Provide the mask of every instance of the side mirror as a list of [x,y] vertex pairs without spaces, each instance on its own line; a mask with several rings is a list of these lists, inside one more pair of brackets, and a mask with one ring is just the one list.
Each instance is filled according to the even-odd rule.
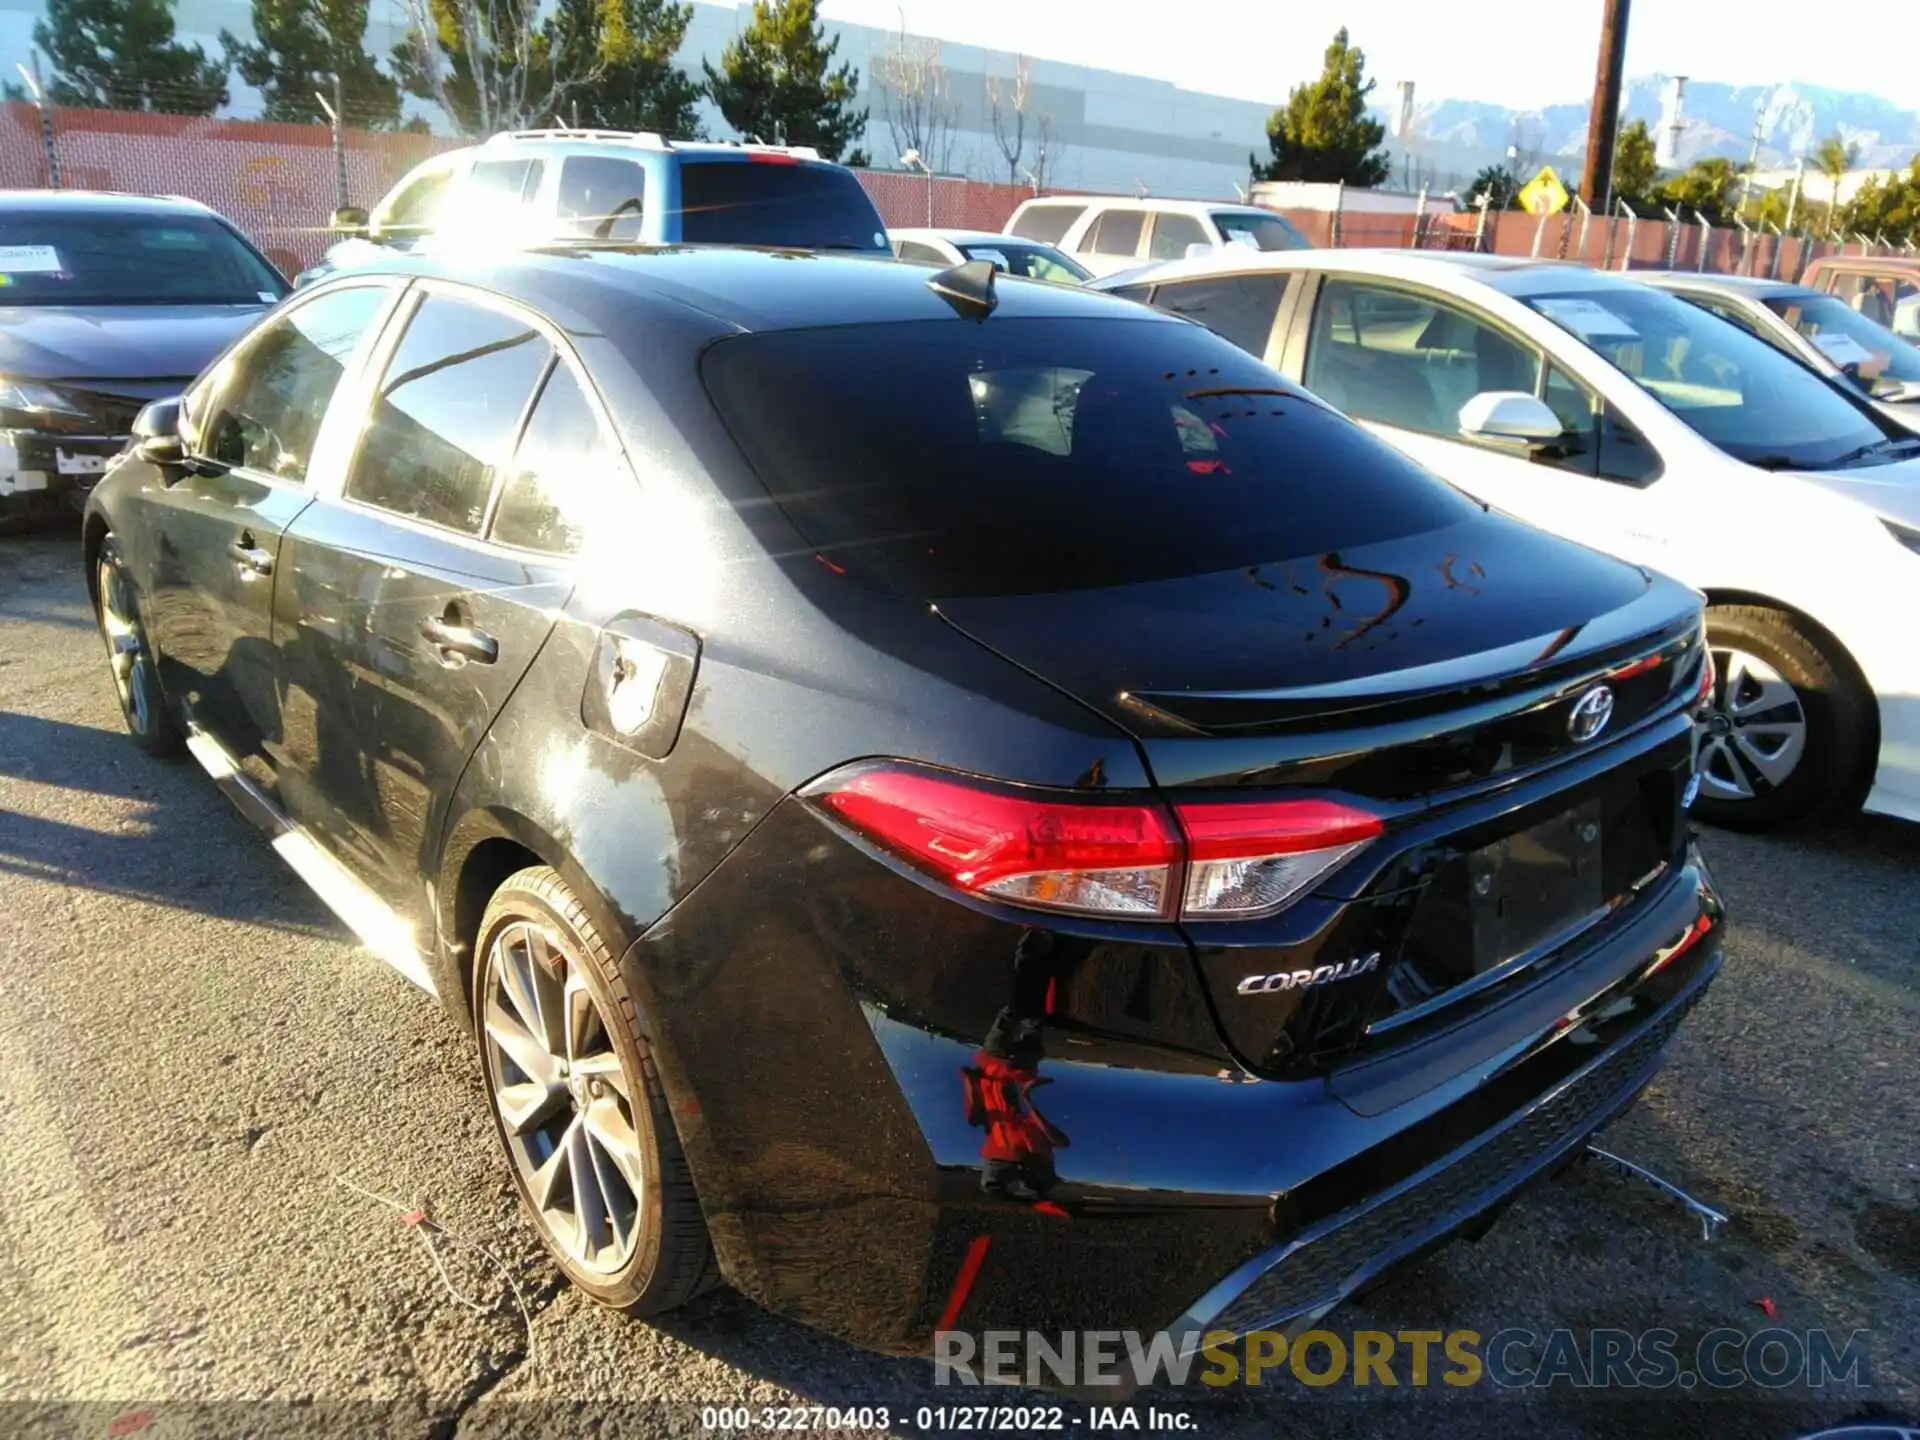
[[1190,260],[1206,257],[1215,253],[1221,248],[1213,242],[1192,242],[1186,245],[1183,258]]
[[364,238],[369,234],[370,222],[368,212],[361,207],[347,206],[336,209],[330,217],[329,229],[350,238]]
[[150,402],[136,416],[132,430],[134,452],[142,459],[157,466],[168,467],[183,465],[186,458],[186,448],[180,432],[182,402],[179,396]]
[[1462,408],[1459,415],[1459,431],[1466,438],[1529,445],[1556,441],[1563,435],[1565,428],[1557,415],[1543,402],[1531,394],[1517,391],[1490,391],[1475,395]]

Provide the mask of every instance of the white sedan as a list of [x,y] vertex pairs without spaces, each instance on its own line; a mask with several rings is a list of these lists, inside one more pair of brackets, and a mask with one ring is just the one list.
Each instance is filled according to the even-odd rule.
[[1701,737],[1701,814],[1717,823],[1758,827],[1799,819],[1839,802],[1920,821],[1920,653],[1911,616],[1920,587],[1920,438],[1751,335],[1661,290],[1568,264],[1476,255],[1359,250],[1217,255],[1125,272],[1094,283],[1211,326],[1478,499],[1553,531],[1673,574],[1705,592],[1718,681]]
[[1092,277],[1087,268],[1051,245],[999,233],[953,229],[904,228],[888,230],[888,241],[897,258],[911,262],[950,266],[981,259],[989,260],[998,270],[1014,276],[1080,285]]

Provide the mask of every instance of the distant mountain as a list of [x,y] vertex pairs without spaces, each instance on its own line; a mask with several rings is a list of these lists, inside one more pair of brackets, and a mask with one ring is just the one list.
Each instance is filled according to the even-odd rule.
[[[1681,165],[1709,156],[1723,156],[1745,163],[1758,119],[1762,128],[1758,159],[1762,167],[1785,167],[1810,154],[1821,139],[1836,132],[1859,147],[1859,167],[1905,166],[1920,150],[1920,111],[1906,110],[1877,96],[1799,84],[1737,86],[1690,79],[1683,107],[1684,126],[1676,154]],[[1465,173],[1504,160],[1509,146],[1518,150],[1523,164],[1552,163],[1563,171],[1584,156],[1590,104],[1586,100],[1523,111],[1475,101],[1443,100],[1415,106],[1415,150],[1442,168]],[[1652,74],[1629,81],[1623,91],[1623,118],[1644,120],[1657,131],[1663,112],[1669,77]]]

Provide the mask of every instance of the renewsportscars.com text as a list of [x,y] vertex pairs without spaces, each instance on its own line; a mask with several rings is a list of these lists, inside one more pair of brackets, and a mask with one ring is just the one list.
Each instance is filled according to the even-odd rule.
[[1752,1333],[1725,1326],[1686,1342],[1674,1330],[1559,1329],[1543,1334],[1512,1327],[1486,1335],[1474,1330],[1308,1330],[1290,1339],[1280,1331],[1208,1332],[1197,1350],[1182,1350],[1175,1335],[1126,1331],[936,1333],[935,1384],[1088,1387],[1297,1384],[1307,1386],[1494,1386],[1505,1389],[1604,1389],[1868,1388],[1871,1384],[1870,1333],[1860,1329],[1841,1337],[1824,1330],[1795,1331],[1772,1326]]

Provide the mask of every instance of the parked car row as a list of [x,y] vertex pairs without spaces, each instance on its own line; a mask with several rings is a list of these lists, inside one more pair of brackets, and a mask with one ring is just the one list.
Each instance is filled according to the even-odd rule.
[[[1050,197],[1020,207],[1006,234],[895,232],[859,215],[838,170],[801,153],[573,133],[505,137],[410,175],[328,262],[173,395],[148,405],[84,506],[82,559],[127,730],[150,755],[186,750],[374,952],[440,1001],[475,1045],[509,1173],[555,1265],[599,1301],[651,1315],[725,1280],[769,1307],[880,1351],[926,1354],[938,1329],[1245,1331],[1303,1326],[1399,1261],[1490,1220],[1633,1101],[1719,968],[1723,908],[1689,822],[1697,799],[1731,822],[1785,820],[1852,786],[1895,814],[1915,792],[1917,686],[1879,589],[1912,581],[1909,439],[1873,403],[1669,293],[1560,265],[1306,250],[1282,218],[1246,207]],[[471,246],[463,229],[518,204],[537,244]]]

